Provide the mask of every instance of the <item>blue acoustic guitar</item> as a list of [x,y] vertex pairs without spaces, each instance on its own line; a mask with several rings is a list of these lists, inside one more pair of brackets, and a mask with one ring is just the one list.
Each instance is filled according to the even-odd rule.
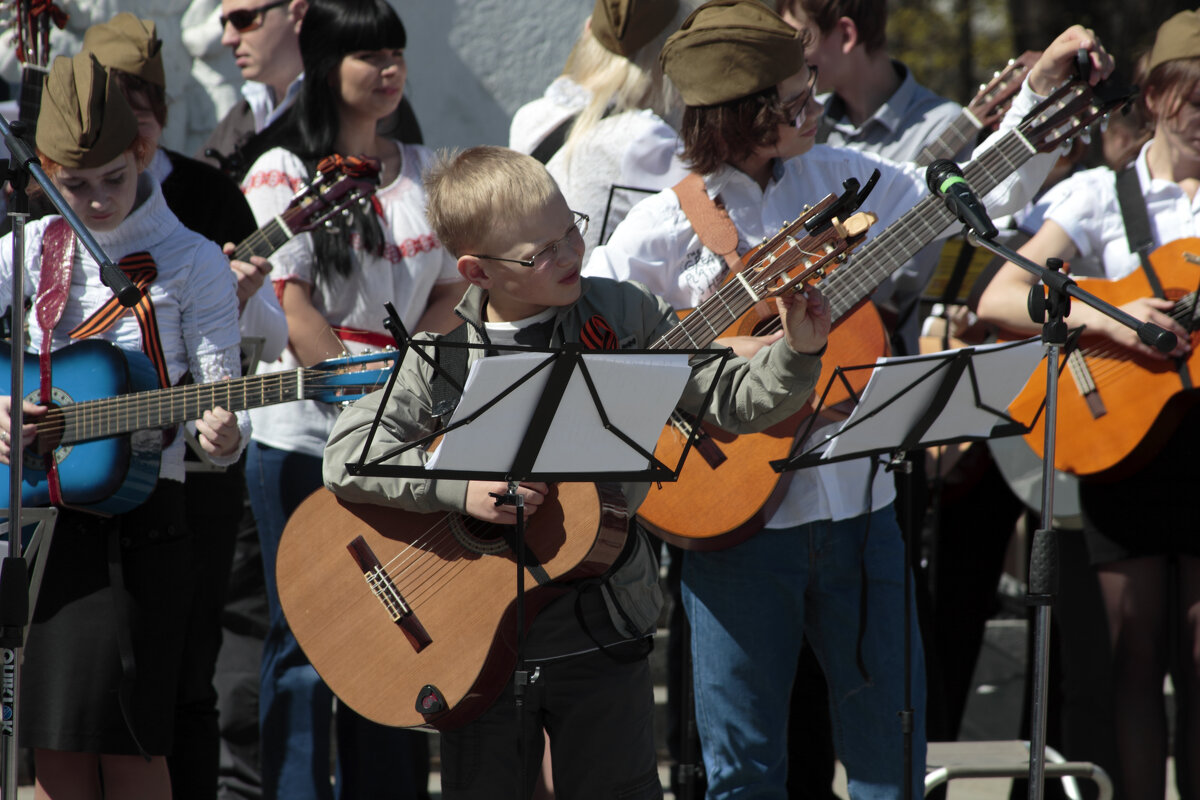
[[[54,453],[65,505],[105,515],[125,513],[143,502],[157,483],[163,438],[162,430],[197,418],[216,405],[233,412],[303,399],[333,402],[351,401],[382,385],[391,369],[390,364],[368,370],[364,365],[395,360],[396,351],[375,352],[329,360],[311,367],[215,382],[160,389],[152,362],[143,353],[124,350],[101,340],[87,339],[55,351],[51,356],[52,398],[50,410],[38,420],[38,438],[25,451],[22,473],[22,503],[32,508],[51,504],[43,454]],[[24,386],[40,386],[38,355],[27,354],[23,371]],[[0,375],[10,380],[12,365],[6,348],[0,348]],[[0,487],[9,485],[9,466],[0,464]],[[40,392],[35,388],[25,398],[36,403]]]

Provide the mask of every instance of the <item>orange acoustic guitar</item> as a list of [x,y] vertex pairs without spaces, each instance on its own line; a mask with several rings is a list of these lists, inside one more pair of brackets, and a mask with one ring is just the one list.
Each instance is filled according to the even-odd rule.
[[[638,510],[638,519],[660,538],[688,550],[715,550],[731,546],[758,532],[773,509],[769,506],[780,478],[766,462],[786,455],[789,444],[811,412],[804,411],[766,432],[736,437],[709,430],[707,457],[688,459],[677,482],[655,486]],[[819,387],[828,386],[839,366],[872,363],[887,352],[887,334],[869,298],[875,287],[956,221],[939,197],[927,196],[862,248],[855,257],[852,269],[838,269],[824,279],[820,286],[829,302],[834,325],[824,357]],[[1109,82],[1093,87],[1078,79],[1063,85],[1031,111],[1019,126],[1003,134],[995,144],[964,167],[965,177],[979,195],[988,193],[1037,152],[1049,152],[1112,111],[1129,102],[1132,91]],[[833,385],[824,401],[828,408],[860,394],[870,376],[870,370],[855,370]],[[722,333],[727,336],[757,332],[774,321],[757,306]],[[659,443],[660,450],[681,439],[681,435],[668,429]]]
[[[1195,368],[1197,350],[1200,346],[1200,323],[1197,319],[1197,290],[1200,285],[1200,238],[1186,238],[1162,245],[1149,258],[1162,284],[1165,298],[1177,301],[1170,315],[1189,333],[1193,350],[1179,362],[1147,359],[1109,341],[1083,333],[1080,359],[1068,359],[1059,384],[1057,437],[1055,444],[1055,468],[1083,476],[1116,478],[1145,464],[1165,442],[1186,410],[1196,402],[1200,371]],[[1039,368],[1009,408],[1012,417],[1028,425],[1037,417],[1036,424],[1024,438],[1040,458],[1044,452],[1044,415],[1038,414],[1045,397],[1045,371]],[[1079,279],[1080,287],[1116,306],[1154,294],[1143,270],[1139,270],[1119,280]]]
[[[306,500],[292,516],[282,535],[277,561],[277,579],[281,604],[291,629],[314,667],[340,700],[368,718],[387,725],[447,729],[463,725],[492,703],[510,677],[515,660],[516,569],[505,526],[486,525],[461,514],[416,514],[382,506],[342,502],[323,488]],[[804,223],[847,199],[829,196],[760,249],[736,280],[667,332],[651,349],[703,348],[751,305],[821,276],[864,238],[872,215],[858,213],[843,222],[835,217],[816,234],[804,235]],[[610,566],[624,544],[627,520],[622,497],[588,484],[559,484],[526,528],[530,563],[526,607],[530,617],[555,595],[550,582],[596,575]]]

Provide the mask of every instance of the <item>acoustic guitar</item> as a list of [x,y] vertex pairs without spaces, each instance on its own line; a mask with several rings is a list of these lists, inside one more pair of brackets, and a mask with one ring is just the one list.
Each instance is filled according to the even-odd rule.
[[[1078,475],[1105,479],[1121,477],[1145,464],[1157,452],[1187,410],[1196,402],[1200,370],[1196,369],[1196,353],[1200,346],[1200,324],[1197,317],[1197,289],[1200,285],[1200,238],[1185,238],[1160,246],[1150,257],[1151,264],[1160,279],[1166,298],[1177,301],[1170,314],[1188,333],[1193,350],[1179,361],[1149,359],[1084,331],[1080,349],[1083,359],[1064,360],[1058,395],[1058,420],[1055,447],[1055,468]],[[1040,459],[1044,453],[1044,416],[1040,411],[1045,398],[1045,370],[1037,370],[1008,410],[1015,419],[1033,427],[1024,438]],[[1079,286],[1116,306],[1154,294],[1144,271],[1140,269],[1120,280],[1080,279]]]
[[[690,458],[677,482],[654,487],[638,511],[639,521],[661,538],[684,549],[714,550],[732,546],[757,532],[773,509],[764,504],[771,499],[779,479],[766,462],[780,457],[776,444],[790,442],[811,412],[806,409],[767,432],[734,437],[712,434],[710,458]],[[821,288],[830,304],[833,325],[818,386],[833,385],[824,400],[826,407],[839,405],[862,393],[871,370],[854,370],[834,382],[835,370],[840,366],[872,363],[888,351],[888,336],[869,296],[882,282],[957,220],[941,199],[930,194],[859,250],[852,269],[838,269],[822,280]],[[995,144],[963,168],[966,179],[980,196],[985,195],[1038,152],[1050,152],[1100,119],[1129,102],[1133,92],[1108,80],[1092,88],[1086,81],[1076,80],[1066,83],[1037,105],[1017,127],[1004,133]],[[735,322],[723,335],[746,335],[764,332],[778,323],[758,305]],[[747,481],[760,481],[767,491],[750,494],[745,491]]]
[[[161,389],[150,360],[140,353],[122,350],[104,341],[86,339],[52,353],[52,406],[40,421],[36,446],[24,454],[22,501],[29,508],[51,504],[43,454],[54,452],[66,505],[100,514],[121,514],[143,503],[157,482],[162,440],[161,429],[199,418],[204,410],[217,406],[234,411],[302,399],[346,402],[382,384],[386,369],[362,370],[363,363],[390,361],[396,353],[380,353],[330,360],[309,368],[200,385],[187,385]],[[313,229],[354,203],[364,201],[373,193],[378,173],[377,162],[332,156],[321,161],[313,180],[296,194],[282,213],[237,245],[233,258],[246,259],[253,255],[268,256],[296,235]],[[24,355],[23,386],[39,387],[40,379],[37,353]],[[0,373],[7,382],[13,371],[8,347],[0,348]],[[0,486],[9,481],[8,465],[0,465]],[[28,401],[38,402],[39,388],[25,394]]]
[[[43,454],[54,453],[64,502],[69,506],[99,514],[121,514],[138,506],[151,494],[157,482],[163,438],[161,430],[201,417],[203,411],[218,406],[232,412],[303,399],[331,402],[347,402],[382,386],[391,368],[362,369],[368,362],[391,362],[396,352],[378,352],[329,360],[315,366],[215,382],[158,389],[157,373],[147,356],[98,339],[85,339],[51,353],[53,404],[38,421],[36,442],[25,450],[22,474],[22,504],[30,508],[51,504]],[[40,379],[37,354],[26,354],[23,373],[26,386],[38,386]],[[13,369],[7,348],[0,348],[0,375],[7,382]],[[0,464],[0,486],[9,480],[9,465]],[[39,393],[35,388],[25,398],[36,403]]]
[[[466,723],[492,703],[510,676],[514,661],[516,571],[509,528],[484,524],[458,513],[414,514],[390,507],[344,502],[323,488],[307,499],[292,515],[282,535],[275,569],[281,604],[295,637],[319,674],[340,700],[367,718],[387,725],[449,729]],[[749,257],[739,280],[732,281],[663,336],[651,349],[704,348],[753,303],[821,278],[863,239],[873,216],[859,212],[842,221],[836,213],[858,205],[857,181],[841,198],[827,197]],[[621,498],[589,484],[558,484],[530,521],[527,539],[535,569],[529,571],[528,618],[555,595],[550,581],[576,579],[605,571],[625,542],[627,518]],[[806,222],[818,230],[806,233]]]

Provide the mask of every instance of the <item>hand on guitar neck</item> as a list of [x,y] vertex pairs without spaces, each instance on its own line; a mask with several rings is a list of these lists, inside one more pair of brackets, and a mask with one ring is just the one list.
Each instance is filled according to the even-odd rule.
[[[494,495],[506,494],[510,486],[504,481],[485,481],[473,480],[468,482],[464,512],[472,517],[490,523],[510,525],[516,525],[516,506],[500,502]],[[545,500],[549,490],[548,484],[539,482],[520,482],[517,493],[523,499],[524,515],[527,518],[534,514]]]
[[230,259],[230,266],[235,276],[237,283],[236,289],[239,308],[239,313],[245,309],[246,304],[261,288],[272,269],[270,262],[264,257],[257,255],[250,255],[248,261],[235,258],[236,245],[231,242],[224,244],[223,251]]
[[[0,396],[0,463],[9,464],[12,450],[11,425],[11,396]],[[25,421],[22,425],[19,446],[23,449],[33,443],[37,432],[36,422]],[[23,404],[23,414],[25,420],[43,415],[46,411],[46,407],[26,401]]]

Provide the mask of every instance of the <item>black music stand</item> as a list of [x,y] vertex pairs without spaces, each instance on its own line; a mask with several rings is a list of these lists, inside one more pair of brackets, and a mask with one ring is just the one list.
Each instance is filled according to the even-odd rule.
[[[695,427],[674,468],[663,463],[653,455],[654,444],[679,395],[671,396],[659,419],[642,407],[634,417],[616,418],[607,407],[625,397],[643,397],[666,381],[662,367],[633,369],[632,359],[647,356],[686,358],[686,377],[676,383],[679,393],[699,368],[716,361],[718,367],[697,408],[685,410],[701,418],[710,405],[715,386],[732,352],[727,349],[586,351],[576,342],[559,348],[530,348],[459,342],[410,340],[393,314],[388,326],[407,357],[420,357],[463,393],[446,427],[419,439],[404,441],[373,458],[367,458],[378,431],[390,427],[382,416],[400,369],[399,359],[385,388],[359,460],[344,465],[353,476],[396,477],[506,481],[508,492],[493,494],[497,504],[513,505],[517,521],[508,542],[516,561],[516,661],[514,687],[519,769],[518,798],[522,797],[527,780],[524,746],[524,693],[532,678],[524,660],[526,548],[523,498],[517,491],[520,481],[651,482],[676,480],[700,426]],[[526,354],[477,360],[464,386],[460,386],[427,351],[440,347]],[[579,432],[579,420],[567,415],[585,399],[591,403],[588,410],[610,441],[603,443],[609,455],[602,469],[595,467],[596,449],[570,445]],[[410,450],[427,448],[440,435],[436,462],[427,467],[386,463]],[[478,446],[473,454],[456,449],[452,436],[463,440],[467,431],[496,451],[485,459]],[[422,691],[417,707],[438,710],[440,698]],[[490,386],[472,389],[485,368],[494,372]],[[594,376],[603,360],[608,379],[602,388]],[[612,369],[625,373],[623,380],[614,380]],[[640,429],[628,432],[622,426]]]
[[[1027,427],[1013,419],[1005,410],[1043,358],[1040,340],[1032,339],[1004,344],[965,348],[918,356],[880,359],[874,364],[836,368],[822,394],[816,410],[807,423],[788,457],[770,463],[779,472],[868,457],[875,459],[889,470],[907,467],[906,454],[911,450],[1029,432]],[[909,596],[911,592],[910,543],[907,533],[904,537],[904,707],[900,712],[904,746],[904,797],[911,798],[913,775],[913,728],[911,648],[912,623]],[[851,386],[844,374],[867,369],[875,370],[861,397],[850,389],[853,410],[835,432],[818,437],[811,436],[825,408],[825,402],[836,383]]]

